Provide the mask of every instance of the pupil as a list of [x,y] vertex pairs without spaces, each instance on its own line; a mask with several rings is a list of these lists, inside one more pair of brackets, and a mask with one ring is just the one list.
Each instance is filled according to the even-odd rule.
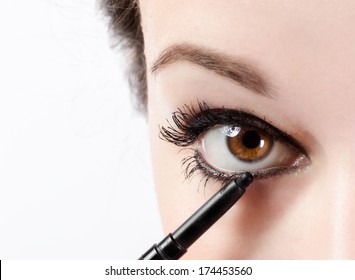
[[261,139],[258,133],[254,131],[246,131],[243,136],[242,138],[242,142],[245,147],[249,149],[253,149],[257,148],[260,144],[260,141]]

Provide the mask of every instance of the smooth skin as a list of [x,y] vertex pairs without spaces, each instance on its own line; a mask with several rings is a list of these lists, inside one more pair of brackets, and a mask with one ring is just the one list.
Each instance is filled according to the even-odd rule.
[[[141,0],[140,4],[147,62],[148,98],[148,116],[151,135],[152,156],[156,187],[164,230],[167,234],[175,229],[221,187],[221,183],[211,181],[204,187],[199,174],[190,180],[184,180],[181,160],[191,154],[191,150],[182,149],[159,139],[159,125],[165,125],[172,112],[185,104],[196,104],[196,100],[204,100],[212,107],[223,107],[248,110],[296,138],[309,153],[311,160],[310,166],[293,173],[254,182],[240,201],[200,239],[191,248],[184,258],[191,259],[355,259],[355,171],[355,1],[306,1],[178,0]],[[238,83],[188,61],[179,61],[166,65],[153,74],[150,70],[156,60],[168,46],[184,43],[216,51],[238,60],[248,61],[263,73],[271,86],[273,96],[267,97],[253,92]]]

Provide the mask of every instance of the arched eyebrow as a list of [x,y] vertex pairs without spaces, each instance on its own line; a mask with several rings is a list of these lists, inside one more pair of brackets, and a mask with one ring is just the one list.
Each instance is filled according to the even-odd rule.
[[160,54],[157,60],[155,60],[151,69],[152,74],[156,73],[164,66],[180,61],[189,61],[217,74],[232,80],[238,83],[242,86],[256,93],[269,97],[271,97],[270,90],[270,84],[265,77],[266,75],[261,72],[257,67],[244,59],[238,59],[222,53],[202,47],[184,43],[185,44],[175,44],[168,47]]

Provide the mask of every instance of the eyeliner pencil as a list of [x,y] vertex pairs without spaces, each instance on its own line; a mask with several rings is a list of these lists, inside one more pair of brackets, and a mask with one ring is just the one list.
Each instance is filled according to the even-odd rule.
[[199,238],[218,220],[236,203],[245,192],[246,187],[253,181],[253,177],[251,173],[245,172],[235,179],[225,185],[204,204],[189,218],[178,228],[174,232],[167,235],[162,241],[157,244],[155,244],[145,253],[138,260],[176,260],[183,256],[187,251],[188,248]]

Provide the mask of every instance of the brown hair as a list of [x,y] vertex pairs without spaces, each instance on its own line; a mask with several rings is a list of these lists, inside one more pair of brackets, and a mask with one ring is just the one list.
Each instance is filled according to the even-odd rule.
[[119,46],[128,51],[130,62],[128,73],[129,84],[135,101],[135,105],[138,110],[145,113],[147,108],[147,92],[146,69],[146,65],[144,53],[144,42],[141,24],[141,18],[138,0],[100,0],[100,5],[106,16],[109,16],[109,26],[110,30],[114,36],[115,40],[114,46]]

